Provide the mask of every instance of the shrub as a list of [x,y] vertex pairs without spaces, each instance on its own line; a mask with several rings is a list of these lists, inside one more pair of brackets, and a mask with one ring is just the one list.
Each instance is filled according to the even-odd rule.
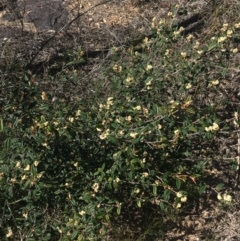
[[[217,135],[220,129],[226,128],[225,120],[219,112],[217,107],[225,105],[218,98],[219,83],[225,78],[227,70],[226,56],[235,52],[230,40],[238,29],[238,25],[229,26],[217,36],[208,36],[203,43],[197,42],[192,35],[182,36],[181,30],[173,24],[173,20],[170,13],[168,18],[157,23],[153,19],[153,39],[146,38],[137,50],[133,47],[118,61],[112,63],[103,74],[103,78],[99,80],[95,93],[101,95],[103,91],[98,89],[100,84],[107,80],[109,84],[106,92],[97,101],[94,95],[91,103],[83,99],[72,102],[53,98],[48,92],[35,85],[31,71],[21,73],[17,78],[20,84],[14,86],[10,92],[5,95],[1,113],[1,158],[0,175],[1,201],[3,216],[2,237],[15,239],[19,237],[25,240],[95,240],[105,236],[114,224],[116,215],[126,211],[128,205],[136,206],[141,210],[149,206],[159,206],[163,213],[173,212],[194,196],[203,193],[206,187],[204,180],[208,164],[208,156],[202,152]],[[60,77],[67,80],[67,75],[62,72]],[[203,101],[203,97],[210,94],[213,96]],[[217,65],[221,71],[212,71]]]

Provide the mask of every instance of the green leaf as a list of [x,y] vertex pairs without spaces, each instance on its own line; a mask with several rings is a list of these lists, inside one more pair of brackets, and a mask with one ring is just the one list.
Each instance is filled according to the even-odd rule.
[[163,196],[164,200],[168,201],[170,197],[171,191],[168,189],[167,188],[164,192]]
[[110,219],[109,215],[107,214],[106,213],[105,217],[108,222]]
[[155,185],[153,185],[153,193],[155,197],[157,194],[157,186]]
[[200,195],[205,192],[206,186],[207,185],[201,184],[200,184],[198,188],[198,191]]
[[224,183],[219,183],[221,184],[219,184],[214,188],[218,191],[224,187]]
[[189,107],[189,108],[186,109],[186,113],[187,112],[191,114],[195,114],[195,110],[194,109]]
[[25,184],[24,183],[23,190],[24,190],[28,187],[30,183],[30,179],[28,179]]
[[3,131],[4,127],[3,126],[3,120],[4,119],[0,118],[0,131]]
[[176,185],[177,189],[180,189],[181,185],[181,180],[180,179],[176,179]]
[[120,215],[121,211],[121,207],[120,205],[117,209],[117,214]]
[[179,166],[179,171],[180,173],[183,172],[184,168],[183,169],[182,165]]
[[215,43],[211,43],[208,47],[208,51],[209,51],[213,49],[217,46],[217,43],[213,42]]
[[140,209],[141,207],[141,200],[139,198],[137,201],[137,205]]
[[76,230],[75,230],[72,235],[71,237],[73,241],[78,235],[78,231]]
[[7,151],[11,150],[10,149],[11,143],[11,139],[9,138],[7,138],[4,143],[5,149]]
[[164,210],[165,208],[165,206],[163,202],[160,202],[160,206],[161,210]]

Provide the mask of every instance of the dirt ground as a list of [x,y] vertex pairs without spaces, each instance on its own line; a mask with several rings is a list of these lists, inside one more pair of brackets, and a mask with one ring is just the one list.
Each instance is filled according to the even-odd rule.
[[[0,45],[6,48],[11,45],[11,49],[15,49],[20,56],[38,56],[34,59],[35,63],[39,62],[43,62],[47,60],[64,48],[74,49],[81,45],[85,52],[98,51],[109,49],[113,46],[123,46],[150,34],[151,20],[154,18],[158,19],[166,15],[170,10],[172,5],[178,3],[183,4],[188,7],[190,13],[198,12],[206,3],[202,0],[195,2],[184,0],[179,1],[173,0],[169,1],[155,0],[142,0],[138,3],[133,5],[130,0],[107,0],[103,1],[97,0],[80,0],[76,1],[68,0],[62,1],[58,0],[54,1],[48,0],[18,0],[13,6],[7,3],[4,7],[0,8]],[[49,43],[43,46],[44,41]]]

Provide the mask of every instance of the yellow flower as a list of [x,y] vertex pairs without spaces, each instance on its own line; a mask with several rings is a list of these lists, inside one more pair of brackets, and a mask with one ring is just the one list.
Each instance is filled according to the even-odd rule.
[[222,196],[218,193],[217,198],[218,200],[222,200]]
[[93,192],[98,192],[99,186],[99,184],[98,183],[94,183],[92,187],[92,189],[95,191]]
[[133,133],[130,133],[130,137],[135,138],[137,138],[135,137],[139,134],[135,132],[131,132]]
[[132,118],[130,117],[132,116],[129,116],[125,117],[125,121],[126,120],[130,122]]
[[82,216],[86,214],[86,212],[82,210],[83,211],[81,211],[78,213]]
[[113,68],[114,71],[118,73],[120,73],[122,70],[122,66],[114,65]]
[[110,134],[110,130],[108,128],[106,131],[102,133],[99,137],[101,138],[99,139],[103,139],[102,140],[107,138]]
[[148,80],[150,81],[146,82],[146,86],[147,86],[151,85],[152,81],[153,80]]
[[21,180],[25,180],[29,177],[27,175],[23,175],[21,178]]
[[227,33],[227,37],[231,37],[233,33],[233,31],[232,30],[228,30]]
[[42,100],[47,100],[47,96],[46,92],[42,92],[41,96]]
[[212,83],[212,85],[218,85],[219,84],[219,80],[214,80],[210,83]]
[[198,54],[200,55],[204,52],[201,50],[197,51]]
[[181,199],[181,202],[186,202],[187,200],[187,196],[182,196],[184,197],[181,197],[180,201]]
[[37,173],[37,179],[40,179],[42,177],[43,173],[39,173],[38,175]]
[[116,117],[116,122],[119,123],[121,123],[121,119],[118,117],[117,119]]
[[160,19],[158,24],[161,25],[165,23],[165,19],[163,18]]
[[73,165],[76,167],[78,167],[78,162],[75,162]]
[[176,210],[177,209],[181,208],[181,203],[177,203],[179,204],[175,205]]
[[26,212],[27,213],[23,213],[22,215],[26,220],[28,217],[28,213]]
[[153,88],[151,86],[147,86],[147,90],[151,90]]
[[107,100],[107,105],[112,105],[113,103],[113,97],[109,97]]
[[232,54],[233,53],[237,53],[238,52],[238,48],[233,48],[235,49],[231,49]]
[[218,131],[219,129],[219,125],[218,124],[214,122],[212,128],[213,131]]
[[181,192],[177,192],[176,195],[176,196],[180,198],[184,196],[183,195]]
[[149,39],[148,41],[148,37],[145,37],[143,41],[143,43],[146,43],[144,44],[148,43]]
[[148,109],[143,107],[143,111],[146,116],[149,112]]
[[135,193],[137,194],[140,193],[140,189],[138,188],[139,189],[135,189],[134,192]]
[[178,136],[180,132],[181,131],[177,129],[177,130],[174,131],[174,135],[176,136],[177,134]]
[[105,109],[105,105],[101,104],[99,104],[99,109],[101,112],[104,107]]
[[141,110],[141,106],[140,105],[133,108],[135,110]]
[[62,230],[58,227],[57,228],[58,232],[61,234],[62,234]]
[[194,44],[196,45],[192,48],[197,49],[200,45],[200,43],[198,41]]
[[231,202],[232,200],[232,199],[231,195],[225,194],[223,196],[224,201]]
[[240,28],[240,21],[239,23],[237,23],[233,26],[237,29]]
[[205,127],[205,131],[209,132],[210,131],[212,130],[212,126],[208,126],[210,127]]
[[8,231],[6,235],[7,238],[11,237],[13,234],[12,230],[9,226]]
[[30,169],[30,165],[27,165],[24,169],[24,171],[29,171]]
[[152,69],[153,67],[153,66],[149,64],[150,65],[147,65],[146,69],[147,71]]
[[162,125],[158,124],[158,126],[157,126],[159,130],[162,129]]
[[192,85],[189,83],[185,85],[186,89],[188,89],[192,88]]
[[179,29],[179,32],[181,32],[185,30],[185,28],[181,26]]
[[117,183],[119,183],[121,180],[117,177],[114,181]]
[[187,41],[191,41],[189,40],[193,39],[193,35],[191,34],[186,37]]
[[166,56],[169,55],[170,51],[168,48],[167,50],[166,50],[164,55]]
[[124,130],[120,130],[118,133],[120,134],[118,135],[123,135],[124,134]]
[[17,162],[15,167],[18,168],[22,167],[21,166],[21,162],[19,161]]
[[17,180],[16,179],[16,178],[12,178],[11,177],[10,182],[14,184],[14,182],[15,184]]
[[173,13],[172,12],[168,12],[167,16],[170,16],[168,17],[173,16]]
[[221,29],[222,32],[225,32],[228,28],[228,23],[223,24],[223,27]]
[[34,161],[34,163],[33,163],[35,167],[37,167],[39,163],[39,161]]
[[187,55],[187,53],[185,52],[181,52],[181,55],[184,59]]
[[150,174],[147,172],[143,172],[142,175],[144,177],[146,177]]
[[224,42],[227,38],[228,37],[221,37],[218,39],[218,43],[220,43]]
[[214,122],[212,126],[206,127],[205,126],[205,131],[209,132],[210,131],[218,131],[219,129],[219,125],[218,124]]
[[129,83],[134,79],[131,77],[127,77],[125,81],[128,83]]
[[81,110],[77,110],[76,114],[74,115],[77,117],[81,115]]
[[69,117],[68,119],[72,124],[74,122],[74,118],[73,117]]

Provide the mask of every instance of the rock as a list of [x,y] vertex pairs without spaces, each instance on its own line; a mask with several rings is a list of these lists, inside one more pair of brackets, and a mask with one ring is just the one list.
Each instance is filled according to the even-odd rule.
[[27,23],[33,24],[37,31],[53,30],[57,31],[66,25],[69,20],[68,17],[68,11],[62,7],[62,1],[58,0],[23,0],[15,2],[16,1],[9,1],[3,0],[2,6],[6,6],[6,12],[2,15],[2,19],[6,21],[11,21],[20,20],[22,24],[29,24]]

